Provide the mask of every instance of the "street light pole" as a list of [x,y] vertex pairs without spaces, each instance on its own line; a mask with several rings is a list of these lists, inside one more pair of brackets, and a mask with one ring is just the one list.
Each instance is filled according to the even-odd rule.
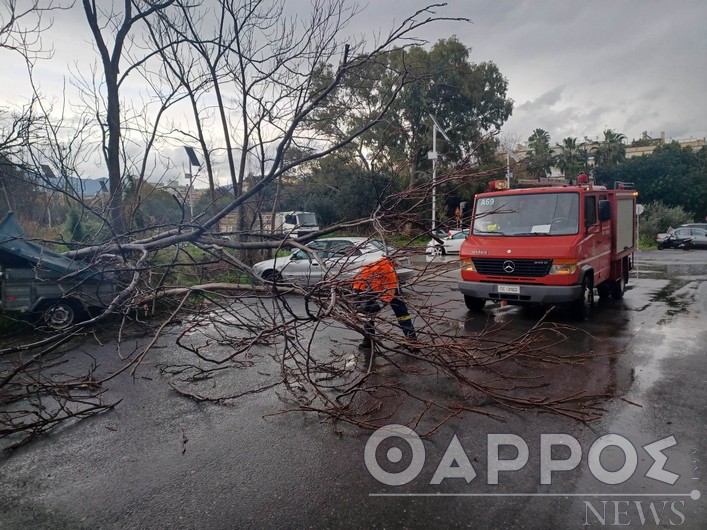
[[[41,164],[41,167],[44,173],[45,177],[50,183],[52,179],[57,179],[53,171],[49,165]],[[48,223],[50,228],[52,227],[51,206],[51,200],[53,196],[54,191],[51,191],[47,199],[46,211],[48,215]]]
[[431,154],[432,166],[432,207],[431,214],[432,230],[434,231],[436,228],[436,162],[437,158],[436,141],[436,123],[433,127],[433,146]]
[[510,179],[511,181],[512,173],[510,167],[510,162],[512,158],[514,162],[518,162],[518,160],[510,149],[506,147],[505,149],[506,151],[507,162],[506,167],[506,179],[507,189],[511,189],[511,184]]
[[510,155],[507,151],[506,155],[507,155],[506,175],[506,179],[507,189],[510,189]]
[[193,206],[194,200],[193,202],[194,180],[194,175],[191,173],[185,173],[185,177],[188,179],[189,183],[187,191],[188,198],[189,202],[190,214],[190,218],[193,219]]
[[189,159],[190,165],[189,173],[185,173],[185,177],[189,179],[188,195],[190,211],[190,216],[193,220],[193,195],[196,175],[192,173],[192,166],[197,167],[197,175],[201,167],[200,162],[193,148],[189,146],[183,146],[186,152]]
[[433,123],[433,136],[432,151],[428,152],[428,159],[432,160],[432,212],[431,212],[432,228],[433,232],[436,228],[436,162],[438,155],[436,147],[436,135],[438,130],[441,132],[445,139],[449,142],[450,140],[445,131],[438,123],[433,115],[429,114],[430,117]]

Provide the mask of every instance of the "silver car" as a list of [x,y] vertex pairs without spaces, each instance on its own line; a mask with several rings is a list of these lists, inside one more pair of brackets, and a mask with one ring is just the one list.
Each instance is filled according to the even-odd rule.
[[256,263],[253,267],[255,274],[266,280],[275,280],[295,283],[299,285],[313,285],[325,279],[353,278],[364,264],[371,263],[384,256],[391,256],[396,267],[396,272],[400,282],[408,281],[415,273],[410,267],[410,257],[396,257],[397,249],[385,245],[380,240],[361,237],[335,237],[314,240],[305,246],[316,252],[322,261],[322,265],[308,252],[298,248],[288,256],[280,257]]
[[[669,236],[674,233],[676,229],[669,227],[666,233],[661,233],[657,234],[656,239],[656,243],[662,243]],[[681,225],[677,228],[694,228],[707,230],[707,223],[687,223]],[[680,237],[688,237],[684,235]]]
[[699,228],[692,225],[687,226],[681,226],[673,231],[672,236],[678,239],[690,239],[690,246],[697,248],[707,248],[707,231],[703,228]]
[[462,244],[469,235],[469,229],[457,230],[450,231],[446,237],[439,239],[433,239],[427,244],[426,251],[427,254],[436,255],[446,255],[452,253],[459,253]]

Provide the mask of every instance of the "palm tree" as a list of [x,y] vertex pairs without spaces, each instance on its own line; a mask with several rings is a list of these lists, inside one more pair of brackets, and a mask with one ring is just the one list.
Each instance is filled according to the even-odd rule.
[[565,176],[572,178],[580,172],[583,166],[581,149],[577,144],[577,138],[572,137],[568,137],[564,139],[562,144],[556,144],[560,149],[560,153],[556,158],[556,163]]
[[554,158],[550,146],[550,136],[548,132],[539,128],[534,130],[532,135],[528,139],[529,146],[531,151],[527,159],[527,169],[530,174],[536,178],[543,178],[548,175],[554,162]]
[[535,151],[544,147],[549,147],[550,137],[549,133],[543,129],[538,128],[533,131],[533,133],[528,139],[529,145],[532,150]]
[[625,160],[626,148],[624,143],[626,139],[625,135],[615,132],[610,129],[604,130],[604,139],[595,150],[594,159],[596,166],[614,166],[620,164]]

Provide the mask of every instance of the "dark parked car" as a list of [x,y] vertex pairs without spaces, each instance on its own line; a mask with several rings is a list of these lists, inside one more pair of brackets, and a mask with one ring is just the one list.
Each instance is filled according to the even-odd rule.
[[91,307],[105,307],[110,303],[115,291],[114,281],[106,278],[102,270],[90,266],[86,263],[73,260],[35,243],[28,239],[16,221],[13,213],[9,212],[0,225],[0,310],[39,315],[47,326],[56,330],[66,329],[83,318]]

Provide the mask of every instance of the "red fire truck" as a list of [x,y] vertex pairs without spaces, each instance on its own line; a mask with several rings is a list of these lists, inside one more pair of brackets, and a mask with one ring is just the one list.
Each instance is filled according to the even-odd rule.
[[595,186],[580,178],[578,186],[547,187],[493,191],[476,195],[470,234],[461,247],[460,255],[462,280],[458,283],[468,309],[480,312],[487,300],[505,301],[511,304],[570,304],[577,317],[585,318],[593,307],[595,287],[600,298],[622,298],[632,268],[636,239],[636,191],[624,189],[609,190],[602,186]]

